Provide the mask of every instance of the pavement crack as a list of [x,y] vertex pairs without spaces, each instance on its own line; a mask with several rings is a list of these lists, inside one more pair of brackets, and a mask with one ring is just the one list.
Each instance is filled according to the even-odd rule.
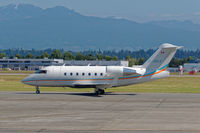
[[37,131],[35,132],[37,133],[41,133],[47,131],[47,129],[41,129]]
[[158,104],[157,104],[155,108],[159,108],[166,100],[165,97],[163,100],[162,98]]

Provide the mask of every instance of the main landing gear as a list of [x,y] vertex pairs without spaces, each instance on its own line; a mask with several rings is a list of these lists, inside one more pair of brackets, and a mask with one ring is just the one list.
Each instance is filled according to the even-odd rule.
[[40,91],[39,86],[36,86],[36,92],[34,93],[39,94],[40,94]]
[[95,88],[94,94],[95,93],[97,95],[104,95],[105,94],[105,90],[103,89]]

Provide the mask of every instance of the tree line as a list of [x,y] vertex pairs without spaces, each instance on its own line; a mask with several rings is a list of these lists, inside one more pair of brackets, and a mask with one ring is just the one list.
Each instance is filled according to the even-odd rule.
[[[150,49],[145,51],[145,50],[130,51],[128,50],[112,51],[106,50],[108,51],[95,50],[91,50],[78,52],[70,51],[65,51],[62,49],[53,49],[39,50],[31,49],[33,50],[13,49],[9,49],[5,50],[0,50],[0,58],[4,58],[4,57],[12,59],[12,58],[25,59],[42,59],[46,58],[53,59],[76,60],[101,60],[112,61],[125,60],[129,61],[129,66],[136,65],[142,65],[155,51],[156,50]],[[191,62],[191,61],[199,58],[200,56],[200,50],[194,50],[196,51],[190,50],[178,50],[175,56],[172,60],[170,64],[171,67],[176,67],[185,63]]]
[[[105,56],[99,53],[100,54],[95,55],[95,56],[91,54],[87,54],[85,55],[80,52],[77,52],[76,55],[73,55],[71,52],[67,51],[63,53],[60,50],[57,49],[53,50],[51,54],[47,53],[49,52],[44,52],[40,55],[35,56],[30,52],[29,51],[26,55],[16,54],[9,57],[7,58],[14,59],[12,58],[25,59],[42,59],[46,58],[51,59],[56,59],[73,60],[100,60],[113,61],[117,61],[119,60],[117,56]],[[7,57],[6,53],[0,53],[0,57],[1,59],[5,57]]]

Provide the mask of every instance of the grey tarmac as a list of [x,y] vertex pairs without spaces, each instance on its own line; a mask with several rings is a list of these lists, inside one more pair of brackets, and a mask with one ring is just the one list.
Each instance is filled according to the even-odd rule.
[[102,132],[111,133],[167,133],[171,132],[176,133],[195,133],[200,132],[200,94],[194,94],[154,93],[108,93],[102,96],[96,96],[91,93],[77,93],[43,92],[38,95],[31,92],[0,92],[0,132],[11,133],[23,133],[27,132],[32,133],[50,132],[71,133],[104,133]]

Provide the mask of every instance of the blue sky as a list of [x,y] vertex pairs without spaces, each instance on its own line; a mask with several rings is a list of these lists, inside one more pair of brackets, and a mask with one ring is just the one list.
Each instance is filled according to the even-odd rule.
[[200,23],[200,0],[0,0],[0,6],[8,5],[9,4],[13,4],[26,3],[35,5],[43,8],[47,8],[56,6],[61,5],[59,6],[64,6],[79,12],[82,14],[92,16],[107,17],[112,16],[125,18],[136,21],[141,22],[151,21],[154,20],[190,20],[197,23]]

